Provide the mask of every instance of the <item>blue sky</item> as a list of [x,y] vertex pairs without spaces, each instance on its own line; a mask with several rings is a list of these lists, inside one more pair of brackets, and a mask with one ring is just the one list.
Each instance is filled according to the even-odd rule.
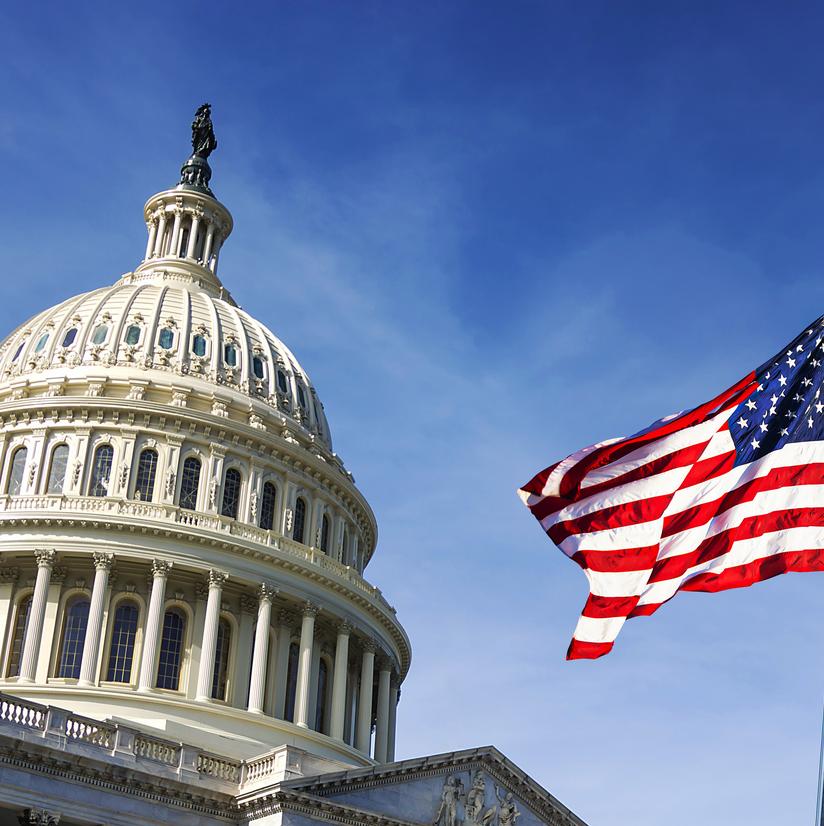
[[235,217],[235,231],[222,256],[222,277],[238,301],[285,339],[311,375],[327,408],[337,448],[378,515],[381,545],[367,576],[384,589],[412,637],[415,657],[399,709],[400,758],[493,743],[593,826],[812,823],[824,678],[822,577],[800,574],[720,595],[682,594],[651,618],[628,623],[612,655],[596,662],[565,663],[564,652],[587,592],[583,574],[554,548],[514,495],[517,487],[545,465],[588,443],[637,430],[655,418],[702,401],[758,365],[824,310],[824,50],[824,10],[810,3],[599,3],[142,3],[140,14],[100,3],[0,6],[0,328],[8,330],[51,302],[111,282],[139,262],[145,243],[141,206],[150,194],[176,182],[195,106],[210,100],[220,146],[213,157],[213,188]]

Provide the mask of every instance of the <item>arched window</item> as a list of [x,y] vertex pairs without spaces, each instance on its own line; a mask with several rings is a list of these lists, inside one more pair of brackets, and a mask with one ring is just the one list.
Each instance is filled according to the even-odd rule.
[[288,394],[288,384],[286,376],[283,370],[277,370],[277,382],[279,390],[284,394]]
[[348,533],[345,525],[342,532],[341,555],[341,561],[346,565],[350,564],[348,553]]
[[62,494],[66,475],[69,452],[69,445],[62,444],[55,447],[52,452],[47,487],[47,494]]
[[241,474],[237,469],[231,468],[225,472],[221,510],[222,515],[235,519],[237,518],[239,506],[241,485]]
[[77,332],[77,328],[71,328],[66,332],[62,341],[62,346],[65,348],[70,347],[74,342],[76,338]]
[[274,523],[274,519],[276,499],[276,490],[275,485],[270,482],[266,482],[263,487],[260,509],[260,519],[259,523],[260,527],[266,530],[272,530]]
[[265,371],[263,359],[256,355],[253,359],[253,372],[255,377],[260,380],[264,379],[265,375]]
[[284,719],[293,723],[296,698],[298,663],[299,663],[299,647],[297,643],[292,642],[289,647],[285,709]]
[[107,444],[102,444],[96,450],[94,456],[92,468],[92,472],[89,484],[89,495],[99,497],[106,496],[108,492],[108,484],[112,466],[114,451],[112,446]]
[[215,652],[211,695],[212,699],[226,700],[226,693],[231,637],[231,627],[227,619],[221,618],[218,624]]
[[160,348],[168,350],[172,349],[174,341],[174,332],[170,327],[165,327],[160,330],[158,340],[158,344]]
[[49,338],[49,333],[43,333],[39,338],[35,346],[34,351],[36,353],[40,353],[44,348]]
[[179,502],[181,508],[192,510],[196,510],[201,468],[201,461],[195,457],[188,457],[183,464]]
[[324,553],[328,553],[330,526],[330,521],[328,516],[324,513],[322,520],[320,542],[320,548]]
[[192,350],[195,355],[199,357],[203,357],[206,355],[207,345],[206,338],[200,334],[195,334],[192,340]]
[[136,346],[139,342],[141,335],[141,330],[140,326],[134,324],[127,327],[125,337],[125,343],[130,346]]
[[142,450],[139,457],[135,485],[134,498],[143,501],[151,501],[153,494],[157,465],[158,455],[156,450],[150,448]]
[[304,498],[298,498],[295,505],[294,518],[293,537],[295,541],[302,543],[304,542],[306,511],[306,504]]
[[79,678],[82,656],[86,633],[90,604],[88,600],[82,597],[76,599],[69,604],[66,611],[61,646],[61,651],[57,676],[61,678]]
[[319,732],[323,733],[326,727],[327,722],[326,717],[326,701],[328,685],[329,673],[327,661],[321,657],[319,664],[318,678],[317,697],[315,713],[315,730]]
[[107,337],[109,327],[105,324],[100,324],[95,329],[92,336],[92,345],[102,345],[105,341]]
[[19,447],[15,451],[12,457],[11,468],[7,486],[7,493],[12,496],[21,494],[24,480],[24,475],[27,459],[27,449],[24,447]]
[[137,604],[131,601],[122,601],[118,606],[115,612],[106,676],[108,682],[130,683],[134,653],[134,648],[139,616],[139,608]]
[[224,344],[224,360],[225,364],[231,367],[237,366],[237,349],[234,344],[230,343]]
[[164,618],[156,684],[156,688],[178,690],[186,621],[185,617],[180,610],[173,609],[166,612]]
[[29,619],[32,600],[31,594],[18,601],[13,627],[13,631],[10,642],[9,656],[7,668],[7,677],[19,676],[20,665],[24,640]]

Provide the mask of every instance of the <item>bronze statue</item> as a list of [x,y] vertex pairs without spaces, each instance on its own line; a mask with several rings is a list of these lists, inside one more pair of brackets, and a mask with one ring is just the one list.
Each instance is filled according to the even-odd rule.
[[205,103],[197,109],[192,125],[192,137],[193,155],[206,159],[217,146],[217,141],[215,137],[212,123],[210,115],[211,111],[211,107],[209,103]]

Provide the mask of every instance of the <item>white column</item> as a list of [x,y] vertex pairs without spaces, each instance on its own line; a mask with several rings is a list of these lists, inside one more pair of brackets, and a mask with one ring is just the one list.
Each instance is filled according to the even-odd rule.
[[280,612],[277,639],[276,672],[274,690],[274,699],[272,712],[274,717],[281,719],[285,719],[285,704],[287,685],[289,652],[291,641],[294,618],[290,612],[284,610]]
[[193,217],[188,242],[188,247],[186,251],[186,257],[190,259],[194,258],[196,242],[200,218],[196,212]]
[[175,209],[175,214],[168,255],[176,257],[177,255],[177,247],[179,243],[179,235],[182,216],[182,209]]
[[153,579],[146,625],[145,641],[143,647],[138,690],[143,691],[152,690],[157,662],[157,654],[163,619],[165,599],[165,591],[168,574],[172,567],[172,562],[155,559],[152,563],[152,571]]
[[149,233],[144,260],[148,260],[153,252],[158,228],[156,219],[153,216],[150,221],[146,223]]
[[208,225],[207,232],[202,257],[202,262],[204,266],[208,267],[209,259],[212,247],[214,235],[214,224],[210,221]]
[[363,643],[363,650],[360,683],[355,747],[364,754],[369,755],[371,735],[372,689],[374,669],[374,661],[376,646],[371,640]]
[[211,694],[219,617],[220,613],[223,584],[227,578],[227,574],[211,569],[208,577],[209,587],[202,639],[200,664],[198,678],[196,700],[211,700]]
[[259,600],[258,613],[252,662],[248,710],[254,713],[263,713],[270,628],[271,609],[277,590],[263,583],[259,590]]
[[83,685],[93,685],[95,681],[105,603],[109,577],[113,561],[113,555],[99,552],[93,554],[95,573],[90,605],[78,684]]
[[380,763],[386,763],[390,714],[390,685],[392,673],[391,664],[387,661],[383,661],[380,667],[378,685],[377,718],[375,741],[375,760]]
[[335,739],[343,740],[346,705],[349,640],[352,628],[348,623],[343,622],[338,627],[334,666],[330,736]]
[[38,568],[32,602],[29,613],[29,619],[26,630],[19,674],[19,682],[33,682],[35,677],[36,669],[51,576],[56,554],[54,550],[45,550],[41,549],[35,551]]
[[309,718],[310,681],[312,665],[314,638],[314,626],[315,618],[319,610],[317,606],[307,602],[304,607],[302,620],[296,694],[294,722],[299,726],[308,728]]
[[387,751],[387,762],[393,762],[395,758],[396,730],[397,718],[397,708],[399,700],[400,688],[397,681],[397,678],[393,678],[390,689],[390,695],[389,708],[390,718]]
[[165,211],[160,214],[158,222],[158,227],[152,254],[155,257],[160,256],[164,253],[162,247],[164,239],[167,220]]

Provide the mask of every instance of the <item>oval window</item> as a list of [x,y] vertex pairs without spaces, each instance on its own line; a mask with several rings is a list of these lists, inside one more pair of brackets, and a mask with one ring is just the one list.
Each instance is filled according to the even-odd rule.
[[298,396],[301,407],[306,408],[306,399],[304,391],[302,386],[299,382],[297,385]]
[[22,342],[21,342],[14,354],[12,361],[17,361],[17,360],[21,354],[26,342],[24,341]]
[[262,380],[265,377],[263,360],[259,357],[255,356],[253,359],[253,370],[255,377]]
[[126,329],[125,341],[127,345],[133,346],[137,345],[140,339],[141,329],[138,325],[131,325]]
[[204,357],[206,353],[206,347],[207,345],[205,337],[197,333],[193,338],[192,349],[194,354],[199,357]]
[[284,394],[288,394],[288,386],[286,376],[282,370],[278,370],[277,377],[278,386],[280,390]]
[[227,365],[231,367],[237,366],[237,348],[232,344],[226,344],[224,347],[224,360]]
[[172,329],[167,327],[161,329],[158,340],[158,343],[161,348],[167,350],[172,349],[174,338],[174,334]]
[[48,340],[49,334],[44,332],[38,340],[36,344],[34,350],[36,354],[42,351]]
[[72,328],[66,332],[63,339],[62,344],[63,347],[70,347],[74,342],[76,338],[77,332],[77,328]]
[[93,333],[92,340],[93,345],[102,345],[106,339],[108,332],[108,325],[102,324],[96,327]]

